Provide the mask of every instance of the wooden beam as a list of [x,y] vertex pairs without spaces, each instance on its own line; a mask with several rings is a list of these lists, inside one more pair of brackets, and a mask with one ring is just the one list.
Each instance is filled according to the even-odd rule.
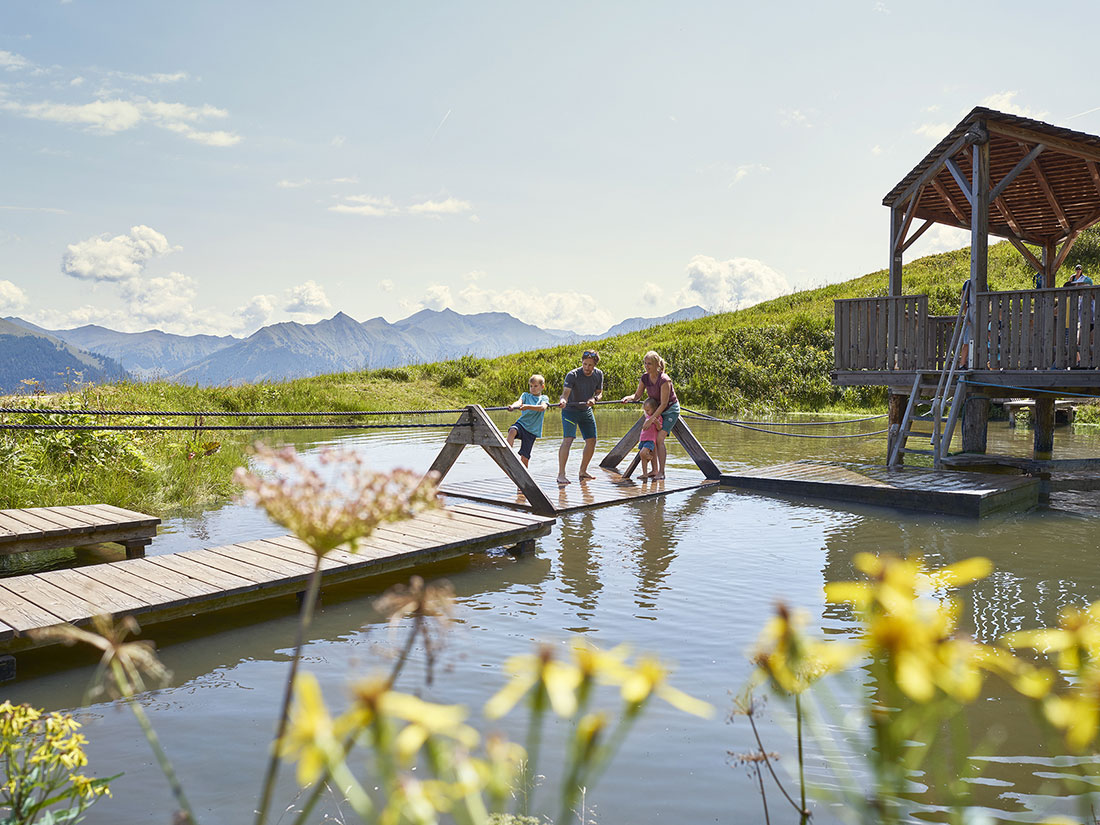
[[924,221],[922,225],[906,240],[901,249],[903,253],[919,239],[930,227],[936,223],[934,220],[929,219]]
[[679,416],[671,431],[707,479],[717,479],[721,478],[721,473],[707,452],[697,440],[682,416]]
[[[987,291],[988,241],[989,228],[990,144],[988,139],[972,145],[972,203],[971,226],[971,296]],[[977,320],[978,300],[970,300],[971,331],[978,330]],[[985,124],[980,121],[975,126],[982,128]]]
[[1063,264],[1065,259],[1076,240],[1079,234],[1077,231],[1071,231],[1064,241],[1054,260],[1051,271],[1052,286],[1054,286],[1053,281],[1054,276]]
[[904,242],[915,213],[925,189],[918,190],[911,200],[910,204],[907,209],[895,242],[894,249],[899,251],[904,248]]
[[943,199],[951,212],[957,219],[963,227],[968,227],[970,222],[960,209],[954,202],[952,198],[943,185],[938,180],[934,179],[929,183],[933,188]]
[[1040,187],[1054,212],[1058,222],[1064,231],[1069,232],[1071,228],[1070,224],[1055,195],[1042,169],[1040,164],[1037,159],[1030,167],[1039,184]]
[[1000,135],[1027,144],[1043,143],[1049,151],[1055,151],[1089,160],[1100,161],[1100,148],[1081,144],[1073,140],[1036,132],[1022,128],[1000,123],[989,121],[986,128],[992,134]]
[[971,185],[966,180],[965,176],[953,158],[948,158],[945,164],[969,203],[973,206],[974,196]]
[[889,294],[893,296],[901,295],[903,290],[902,283],[903,259],[900,248],[901,226],[904,218],[900,209],[896,207],[890,207],[890,252],[888,274],[888,286]]
[[[894,203],[905,203],[917,191],[923,187],[939,174],[946,162],[969,142],[967,135],[963,134],[952,143],[937,160],[911,184],[903,191]],[[1100,160],[1100,153],[1096,156]]]
[[641,416],[637,421],[602,460],[598,466],[607,469],[615,470],[623,459],[638,443],[645,416]]
[[1082,231],[1090,227],[1095,223],[1100,220],[1100,210],[1094,211],[1096,212],[1091,213],[1079,222],[1073,229],[1077,231]]
[[995,200],[1000,197],[1008,185],[1044,151],[1045,145],[1041,143],[1030,150],[1016,165],[1009,173],[1005,175],[997,185],[991,190],[991,198]]
[[1014,233],[1019,237],[1023,234],[1019,224],[1013,215],[1002,197],[996,197],[991,200]]
[[1100,195],[1100,170],[1098,170],[1096,161],[1090,160],[1086,160],[1085,163],[1093,182],[1094,186]]
[[1010,236],[1007,238],[1039,275],[1044,273],[1044,263],[1030,251],[1019,238]]

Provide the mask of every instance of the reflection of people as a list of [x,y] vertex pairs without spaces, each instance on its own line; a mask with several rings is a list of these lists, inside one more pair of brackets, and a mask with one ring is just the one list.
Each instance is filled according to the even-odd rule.
[[[648,425],[641,431],[639,439],[639,453],[642,472],[640,479],[648,479],[656,474],[656,441],[658,433],[661,429],[661,418],[655,414],[659,403],[656,398],[646,398],[643,407]],[[652,461],[653,470],[649,469]],[[624,474],[625,479],[630,474]]]
[[596,368],[600,355],[594,350],[584,350],[582,357],[582,365],[568,373],[564,378],[562,395],[559,404],[562,410],[563,439],[559,451],[559,470],[557,481],[559,485],[571,483],[565,474],[570,449],[579,426],[584,442],[579,477],[581,481],[594,478],[586,471],[595,450],[597,431],[593,408],[596,401],[600,400],[603,390],[603,372]]
[[522,413],[515,423],[508,429],[507,440],[509,447],[513,446],[516,436],[520,438],[519,456],[524,466],[528,466],[534,441],[542,435],[544,415],[549,405],[549,398],[543,393],[545,380],[541,374],[534,374],[529,380],[529,391],[522,393],[519,399],[508,407],[509,410],[520,409]]
[[643,357],[644,370],[635,393],[622,399],[624,403],[638,400],[645,395],[658,401],[658,407],[652,416],[648,416],[643,428],[648,427],[653,416],[661,416],[662,426],[658,431],[655,444],[656,470],[650,477],[656,480],[664,478],[667,451],[665,441],[679,417],[680,409],[672,380],[665,372],[665,362],[657,352],[649,351]]

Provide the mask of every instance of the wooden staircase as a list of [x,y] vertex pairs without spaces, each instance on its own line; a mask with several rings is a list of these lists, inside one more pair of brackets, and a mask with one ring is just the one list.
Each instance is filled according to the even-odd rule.
[[[967,358],[972,360],[974,351],[969,308],[969,281],[963,287],[960,306],[944,368],[940,371],[917,371],[905,411],[898,431],[893,440],[888,461],[889,468],[902,466],[905,453],[932,456],[934,469],[941,469],[948,454],[957,421],[966,399],[968,385],[964,379],[969,369],[957,367],[965,345]],[[908,447],[908,442],[914,436],[928,438],[929,448]],[[915,430],[914,426],[918,421],[932,425],[926,430]],[[920,410],[926,405],[927,411]]]

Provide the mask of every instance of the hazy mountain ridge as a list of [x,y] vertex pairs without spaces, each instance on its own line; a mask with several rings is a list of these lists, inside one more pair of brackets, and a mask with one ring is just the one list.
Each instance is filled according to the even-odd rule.
[[[0,393],[29,392],[33,389],[52,391],[62,390],[80,383],[99,383],[126,379],[128,375],[121,365],[112,359],[82,351],[43,330],[7,320],[0,320]],[[37,385],[24,385],[23,380],[38,381]]]
[[568,330],[542,330],[501,311],[465,315],[449,310],[423,310],[392,324],[379,317],[360,322],[342,312],[314,324],[284,322],[263,327],[245,339],[206,335],[183,336],[155,330],[126,334],[92,324],[68,330],[48,331],[16,317],[7,321],[38,335],[48,336],[117,362],[139,379],[166,378],[172,381],[206,386],[280,380],[337,372],[400,366],[453,359],[466,355],[490,357],[605,337],[622,328],[630,331],[707,314],[699,307],[689,307],[658,319],[629,318],[600,336],[584,336]]

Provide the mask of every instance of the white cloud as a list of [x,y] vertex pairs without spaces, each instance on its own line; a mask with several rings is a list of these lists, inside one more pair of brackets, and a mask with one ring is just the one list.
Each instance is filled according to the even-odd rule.
[[294,189],[301,188],[313,185],[336,184],[356,184],[359,182],[357,177],[352,176],[350,177],[339,177],[326,180],[316,181],[310,178],[306,178],[296,181],[287,179],[283,179],[277,182],[277,187],[281,188]]
[[769,166],[761,164],[745,164],[737,167],[734,171],[733,176],[729,184],[731,188],[745,178],[751,174],[758,173],[767,173],[771,171]]
[[1014,98],[1018,95],[1018,91],[1003,91],[988,96],[981,101],[981,105],[1004,112],[1034,119],[1044,120],[1049,118],[1049,113],[1041,110],[1034,110],[1016,103]]
[[912,260],[924,256],[953,250],[968,246],[971,239],[971,231],[941,224],[935,224],[919,238],[905,254],[906,260]]
[[[455,215],[469,212],[474,208],[470,202],[451,197],[441,200],[429,200],[403,207],[398,205],[388,196],[365,195],[356,195],[342,196],[342,202],[328,207],[329,211],[346,214],[355,214],[370,217],[380,217],[404,214],[437,218],[446,215]],[[478,222],[477,216],[471,216],[471,220]]]
[[378,286],[379,290],[383,292],[388,293],[392,292],[394,288],[394,282],[389,279],[384,279],[378,282]]
[[687,265],[688,284],[675,295],[675,305],[681,307],[697,304],[712,312],[726,312],[744,308],[789,293],[792,289],[784,276],[761,261],[745,258],[738,258],[722,261],[709,256],[697,255]]
[[805,111],[797,109],[781,109],[780,113],[782,125],[806,128],[812,128],[811,115],[816,114],[813,110]]
[[6,280],[0,280],[0,313],[4,313],[17,312],[27,305],[27,296],[23,290],[10,281]]
[[330,142],[330,146],[337,148],[342,147],[346,141],[346,137],[342,135],[336,135]]
[[132,227],[129,234],[110,237],[102,235],[68,246],[62,261],[62,271],[76,278],[97,281],[119,282],[139,277],[149,259],[165,255],[180,247],[170,247],[165,236],[147,226],[140,225]]
[[642,299],[645,304],[651,306],[657,306],[663,301],[664,291],[660,285],[652,282],[646,282],[643,286],[641,294]]
[[937,122],[921,124],[914,130],[915,134],[930,138],[938,141],[944,138],[954,127],[957,123]]
[[61,208],[51,207],[29,207],[9,205],[0,205],[0,210],[7,211],[39,212],[57,214],[68,214],[67,210]]
[[237,328],[248,334],[269,323],[275,310],[275,296],[261,294],[255,296],[246,304],[234,310],[233,316],[237,323]]
[[578,292],[559,292],[539,293],[528,288],[497,290],[486,289],[471,281],[455,295],[447,285],[435,284],[428,287],[419,301],[402,302],[403,307],[411,313],[425,308],[437,310],[447,308],[465,314],[495,311],[506,312],[523,321],[544,328],[571,329],[581,333],[603,332],[614,323],[612,317],[592,295]]
[[315,315],[330,309],[331,305],[322,287],[312,280],[308,280],[302,284],[288,290],[284,310],[293,314]]
[[25,58],[20,55],[4,50],[0,50],[0,67],[9,71],[15,71],[30,68],[32,64]]
[[81,126],[96,134],[110,135],[133,129],[144,123],[181,135],[191,140],[211,146],[226,147],[241,142],[240,136],[226,131],[204,131],[195,127],[208,120],[228,117],[227,111],[208,105],[194,107],[183,104],[144,99],[126,100],[116,98],[99,100],[82,104],[73,104],[49,102],[24,103],[13,100],[0,100],[1,109],[32,119]]
[[483,279],[486,277],[486,272],[482,270],[473,270],[463,275],[463,280],[469,283],[473,283]]
[[85,78],[81,76],[78,76],[71,79],[69,83],[70,87],[77,87],[81,86],[85,82]]
[[121,284],[121,294],[127,302],[127,310],[134,317],[140,318],[149,325],[159,326],[185,318],[192,318],[196,315],[192,302],[197,294],[196,284],[190,277],[178,272],[172,272],[165,276],[146,279],[134,278]]
[[112,72],[111,76],[126,80],[149,84],[164,84],[180,82],[189,79],[190,75],[185,71],[177,71],[172,73],[166,73],[138,74],[123,72]]
[[876,144],[872,147],[870,151],[872,155],[876,156],[880,156],[884,151],[881,145]]

